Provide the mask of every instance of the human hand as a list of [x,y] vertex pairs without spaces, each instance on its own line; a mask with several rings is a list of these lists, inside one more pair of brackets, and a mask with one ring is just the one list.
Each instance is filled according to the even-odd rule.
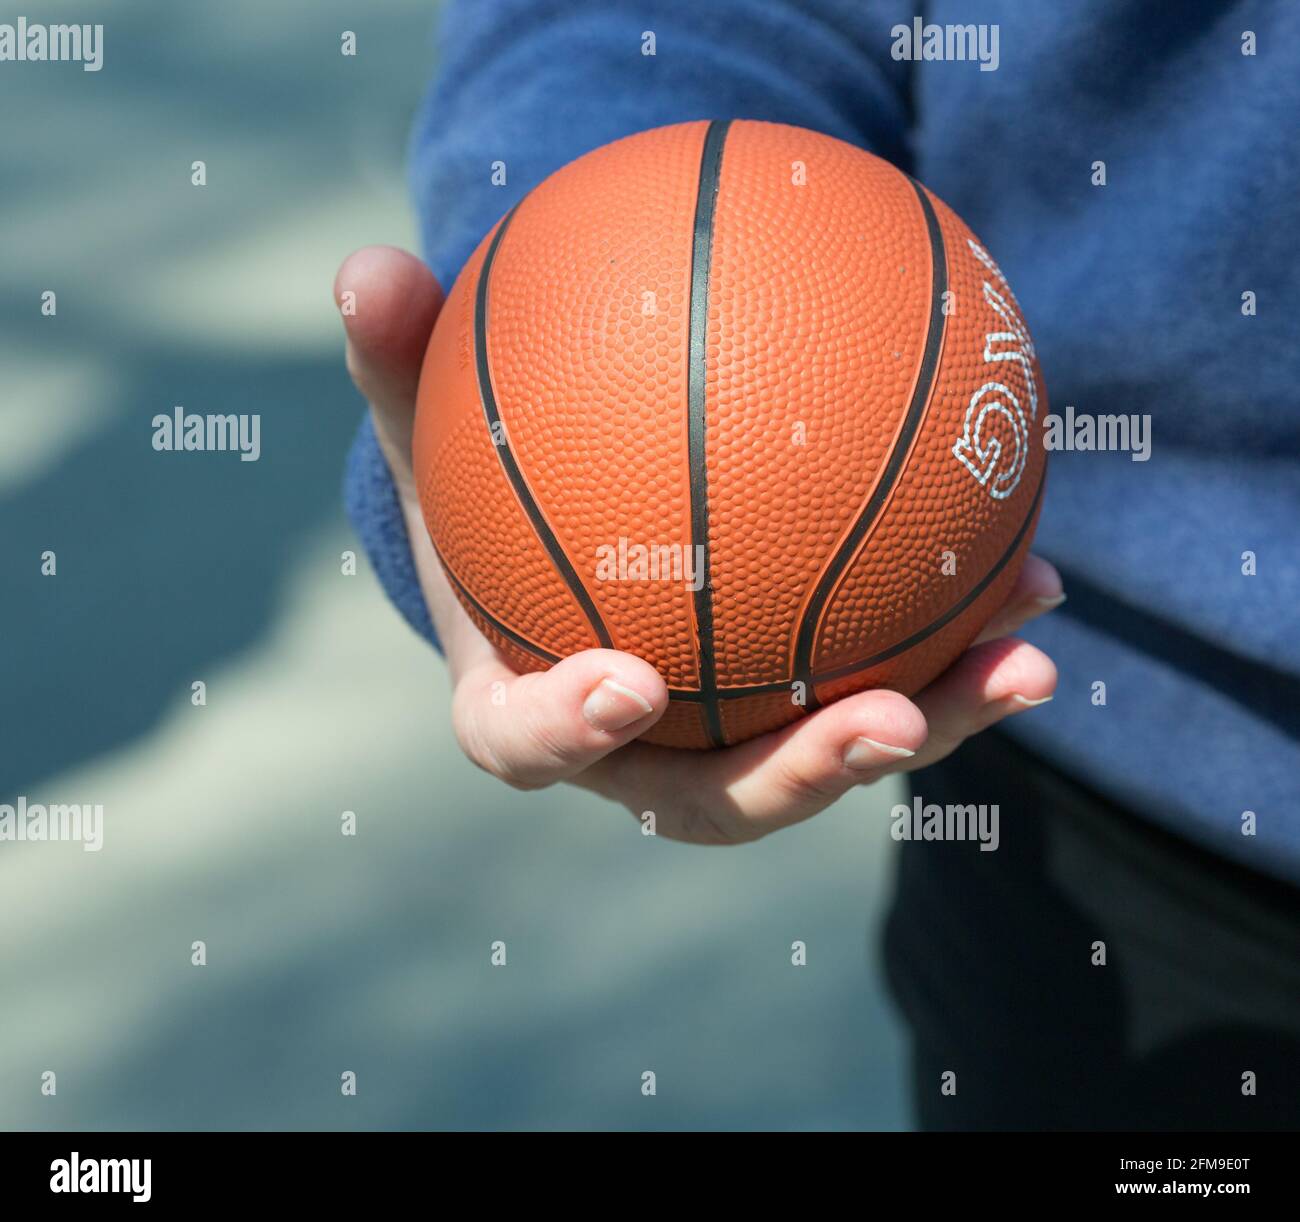
[[1054,664],[1039,649],[1009,634],[1063,600],[1060,577],[1046,560],[1030,555],[1009,598],[972,647],[947,671],[912,699],[885,689],[850,695],[780,730],[723,750],[677,750],[635,741],[662,715],[669,701],[665,682],[646,661],[629,654],[599,648],[570,656],[545,671],[517,674],[475,626],[452,591],[427,534],[412,472],[411,443],[420,367],[444,294],[429,270],[416,257],[390,247],[368,247],[345,259],[334,282],[336,303],[347,290],[356,294],[357,313],[345,317],[348,371],[369,405],[377,436],[395,484],[422,589],[447,660],[453,686],[453,722],[460,746],[474,763],[518,789],[535,789],[566,780],[622,804],[637,816],[654,811],[657,835],[704,844],[741,844],[810,817],[829,806],[850,788],[935,763],[976,732],[1051,698],[1057,680]]

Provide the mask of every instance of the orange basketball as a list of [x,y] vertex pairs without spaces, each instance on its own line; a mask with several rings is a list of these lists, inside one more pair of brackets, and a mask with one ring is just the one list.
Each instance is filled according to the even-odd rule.
[[834,699],[874,686],[915,693],[965,650],[1011,589],[1035,528],[1046,460],[1037,421],[1047,404],[1031,341],[1012,293],[989,255],[949,207],[891,164],[836,139],[794,127],[752,121],[695,122],[644,132],[590,152],[546,179],[494,227],[462,270],[437,323],[422,370],[413,461],[427,527],[448,577],[468,613],[518,670],[536,670],[589,647],[624,649],[654,664],[672,691],[671,706],[645,739],[684,748],[732,744],[781,726]]

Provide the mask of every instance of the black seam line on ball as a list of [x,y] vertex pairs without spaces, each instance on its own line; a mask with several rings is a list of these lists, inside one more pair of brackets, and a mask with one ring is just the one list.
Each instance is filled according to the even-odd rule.
[[470,592],[453,571],[435,544],[434,551],[446,575],[464,600],[468,602],[477,613],[499,633],[516,645],[539,660],[552,665],[562,660],[560,656],[547,651],[510,628],[490,613]]
[[817,676],[817,682],[824,683],[840,679],[877,665],[910,649],[945,627],[978,599],[1010,562],[1026,536],[1041,500],[1046,480],[1045,467],[1036,491],[1025,517],[1007,549],[997,562],[971,590],[941,616],[907,638],[874,655]]
[[707,427],[706,385],[710,279],[716,205],[724,145],[731,121],[711,121],[703,145],[694,223],[689,312],[688,435],[692,546],[702,561],[702,579],[693,596],[698,640],[699,693],[706,730],[713,746],[726,744],[717,697],[709,524],[706,433]]
[[[813,677],[814,683],[824,683],[845,678],[875,666],[914,647],[946,626],[977,600],[1013,559],[1033,521],[1045,489],[1046,473],[1044,469],[1034,496],[1024,519],[1004,553],[977,585],[941,616],[907,638],[869,657]],[[717,695],[724,700],[776,693],[791,690],[788,681],[721,689]],[[693,691],[669,688],[672,699],[690,702],[698,698]]]
[[932,289],[927,336],[919,374],[899,435],[874,490],[831,562],[823,571],[802,618],[797,632],[793,673],[796,681],[802,682],[809,710],[819,707],[815,691],[815,682],[826,677],[812,674],[812,653],[826,604],[861,543],[875,522],[903,469],[929,402],[945,331],[944,296],[947,289],[947,263],[944,239],[933,208],[923,188],[909,176],[908,181],[915,191],[921,207],[928,235],[932,264]]
[[[546,549],[555,568],[568,587],[594,630],[600,646],[611,649],[612,639],[592,599],[527,486],[512,450],[509,434],[501,424],[499,409],[492,383],[488,351],[487,327],[489,288],[492,269],[503,238],[519,206],[515,205],[502,221],[487,251],[476,288],[475,317],[474,323],[478,388],[492,443],[504,470],[540,541]],[[499,431],[502,442],[496,443]]]
[[[1046,481],[1045,469],[1026,515],[1004,553],[977,585],[941,616],[907,638],[869,657],[813,677],[813,683],[824,683],[845,678],[877,665],[915,646],[947,625],[977,600],[1012,560],[1026,535],[1041,501]],[[553,664],[561,659],[524,638],[497,620],[473,597],[447,565],[441,554],[437,553],[450,580],[484,620],[519,647],[546,663]],[[728,700],[790,691],[790,682],[779,681],[765,684],[715,689],[713,700]],[[697,689],[670,688],[669,693],[673,700],[688,703],[701,703],[705,698]]]

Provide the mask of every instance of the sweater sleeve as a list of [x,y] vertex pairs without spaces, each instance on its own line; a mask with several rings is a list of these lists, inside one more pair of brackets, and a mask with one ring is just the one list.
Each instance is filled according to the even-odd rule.
[[[447,288],[484,233],[535,184],[586,151],[639,130],[690,120],[735,117],[779,121],[815,129],[871,149],[898,164],[907,166],[908,94],[904,66],[889,60],[889,28],[912,13],[908,3],[861,4],[861,0],[657,0],[449,0],[443,11],[440,34],[441,65],[417,115],[410,144],[411,181],[425,259]],[[347,466],[344,497],[351,521],[389,597],[414,629],[436,646],[438,642],[417,579],[402,514],[368,417],[358,431]]]

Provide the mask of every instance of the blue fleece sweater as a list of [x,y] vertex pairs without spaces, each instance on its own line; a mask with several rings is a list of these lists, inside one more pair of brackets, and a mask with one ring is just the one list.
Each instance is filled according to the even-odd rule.
[[[1072,449],[1054,453],[1036,549],[1061,568],[1069,602],[1025,633],[1057,661],[1061,678],[1055,703],[1008,724],[1009,733],[1068,773],[1161,825],[1259,870],[1300,882],[1300,360],[1295,306],[1300,283],[1300,5],[1223,0],[1141,5],[1123,0],[1028,5],[1018,0],[937,0],[923,7],[926,23],[996,25],[996,64],[907,58],[914,6],[858,0],[491,0],[450,0],[442,18],[441,69],[420,113],[412,144],[413,183],[428,263],[446,286],[493,222],[545,175],[587,150],[634,131],[688,119],[742,117],[781,121],[825,131],[889,158],[930,186],[979,233],[1014,286],[1038,345],[1053,414],[1150,416],[1150,457]],[[348,467],[349,511],[389,594],[416,629],[433,641],[391,485],[368,426],[363,424]],[[492,186],[492,162],[507,162],[508,186]],[[1255,811],[1254,836],[1242,835],[1244,811]],[[655,55],[643,55],[644,32],[654,32]]]

